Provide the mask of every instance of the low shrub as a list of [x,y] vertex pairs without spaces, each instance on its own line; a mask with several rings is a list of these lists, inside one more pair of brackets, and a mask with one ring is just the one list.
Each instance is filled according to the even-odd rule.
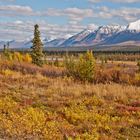
[[20,72],[23,74],[36,74],[40,73],[41,75],[51,77],[55,77],[64,76],[66,72],[65,71],[63,68],[58,68],[53,66],[49,66],[39,67],[35,65],[23,62],[21,63],[6,61],[2,61],[4,62],[0,62],[0,71],[5,72],[3,73],[7,72],[6,73],[9,71],[13,71]]
[[76,79],[80,80],[86,82],[84,81],[92,82],[94,78],[95,68],[95,59],[93,55],[92,51],[87,51],[87,53],[83,55],[80,55],[78,59],[76,60],[75,60],[72,58],[68,59],[67,57],[66,62],[66,67],[68,75],[69,75],[75,78]]
[[140,82],[139,78],[140,80],[139,74],[135,74],[134,72],[132,73],[128,73],[122,70],[121,68],[113,67],[114,68],[101,69],[103,68],[96,69],[96,71],[94,81],[96,83],[113,83],[111,82],[117,83],[130,84],[134,85],[138,85]]

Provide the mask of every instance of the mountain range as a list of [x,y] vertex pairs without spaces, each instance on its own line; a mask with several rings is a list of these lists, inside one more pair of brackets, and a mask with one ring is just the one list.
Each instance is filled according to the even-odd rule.
[[[44,39],[43,42],[45,48],[60,48],[79,47],[89,47],[94,46],[102,48],[105,48],[109,46],[125,46],[129,45],[134,46],[132,45],[139,46],[140,46],[140,20],[137,20],[137,21],[129,23],[127,26],[115,25],[111,25],[101,26],[96,29],[97,30],[92,30],[86,29],[79,33],[67,39],[62,38],[58,38],[50,41],[47,40],[49,39]],[[21,42],[15,41],[14,40],[9,42],[11,48],[30,48],[32,44],[31,41],[25,41]],[[6,42],[2,41],[0,43],[0,48],[2,48],[5,43]]]

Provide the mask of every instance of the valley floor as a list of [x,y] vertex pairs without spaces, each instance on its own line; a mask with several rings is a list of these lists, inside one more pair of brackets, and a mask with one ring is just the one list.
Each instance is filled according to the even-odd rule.
[[70,78],[66,77],[51,78],[45,77],[39,74],[29,75],[31,74],[22,74],[18,72],[10,71],[5,72],[1,72],[0,77],[0,138],[5,139],[21,139],[35,139],[60,140],[67,139],[69,140],[74,139],[81,140],[79,139],[90,140],[113,140],[115,139],[124,140],[128,139],[133,140],[140,140],[140,87],[132,86],[128,85],[114,84],[85,84],[77,82]]

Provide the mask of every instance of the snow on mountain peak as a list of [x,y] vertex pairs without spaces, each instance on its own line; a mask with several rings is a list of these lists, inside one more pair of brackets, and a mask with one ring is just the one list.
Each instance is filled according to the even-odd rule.
[[88,34],[92,32],[92,30],[88,29],[84,29],[83,31],[78,34],[82,34],[80,35],[84,34]]
[[136,20],[138,21],[132,22],[127,26],[128,31],[129,30],[133,30],[140,31],[140,20]]
[[74,36],[74,40],[79,41],[94,31],[88,29],[84,29],[83,31],[78,34]]
[[108,34],[117,33],[124,30],[125,28],[125,27],[118,25],[107,25],[105,26],[100,26],[98,30],[99,34],[100,33]]

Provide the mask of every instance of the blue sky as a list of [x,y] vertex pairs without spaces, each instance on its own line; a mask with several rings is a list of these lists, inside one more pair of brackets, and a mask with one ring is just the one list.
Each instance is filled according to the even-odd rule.
[[126,25],[130,22],[140,19],[140,0],[0,0],[0,40],[30,40],[33,35],[33,27],[36,23],[40,25],[41,34],[43,38],[47,38],[51,39],[58,38],[67,38],[87,28],[93,30],[102,25],[114,24]]

